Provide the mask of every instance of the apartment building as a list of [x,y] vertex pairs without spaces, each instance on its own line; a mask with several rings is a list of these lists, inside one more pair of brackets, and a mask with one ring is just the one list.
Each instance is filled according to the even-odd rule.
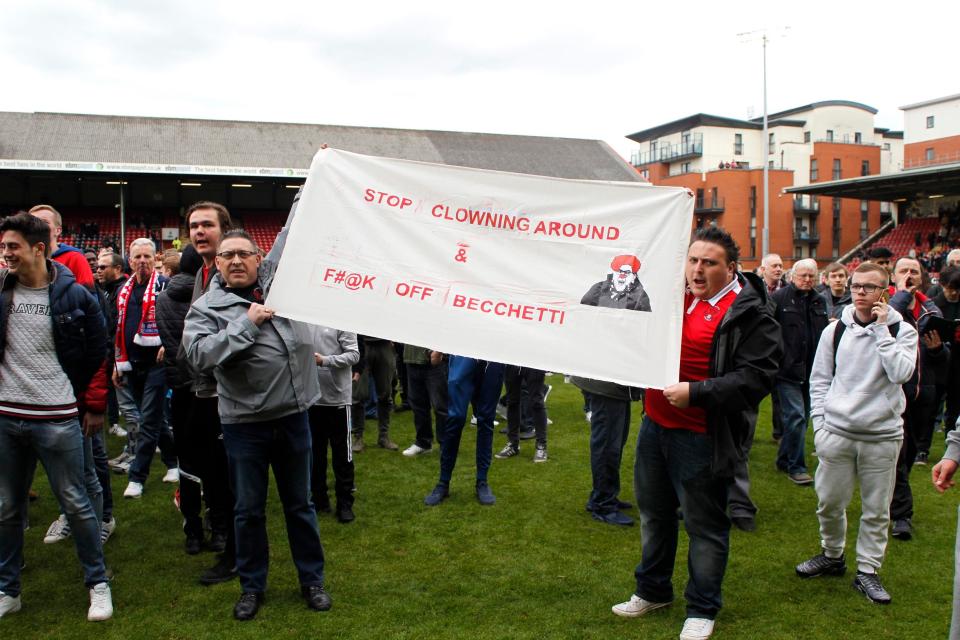
[[904,114],[904,148],[903,169],[910,169],[934,165],[960,162],[960,94],[959,94],[900,107]]

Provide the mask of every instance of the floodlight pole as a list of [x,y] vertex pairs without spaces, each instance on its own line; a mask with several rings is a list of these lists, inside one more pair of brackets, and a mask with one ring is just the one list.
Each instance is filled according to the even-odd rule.
[[765,32],[762,37],[763,59],[763,144],[764,151],[763,158],[763,222],[762,245],[762,255],[766,255],[770,252],[769,217],[769,160],[770,150],[768,126],[767,93],[767,75],[766,58],[767,36]]

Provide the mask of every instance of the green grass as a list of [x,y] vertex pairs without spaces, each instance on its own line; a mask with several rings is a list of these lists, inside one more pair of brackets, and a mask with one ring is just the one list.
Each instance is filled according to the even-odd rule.
[[[230,613],[240,590],[237,582],[201,588],[195,578],[213,559],[211,555],[185,556],[178,516],[156,460],[141,501],[123,500],[125,477],[113,476],[118,529],[105,548],[113,571],[114,620],[97,624],[85,622],[87,597],[72,543],[42,544],[43,532],[58,513],[42,472],[34,483],[42,496],[29,510],[33,528],[27,532],[22,611],[0,621],[0,633],[9,638],[193,639],[198,638],[489,638],[676,638],[685,616],[682,600],[643,619],[619,619],[610,613],[610,605],[628,598],[634,589],[633,569],[640,556],[640,527],[618,528],[594,522],[583,509],[590,485],[587,425],[577,389],[553,375],[550,402],[549,463],[532,464],[533,441],[523,442],[520,457],[493,463],[489,478],[498,500],[492,508],[479,507],[473,494],[473,432],[468,426],[448,500],[436,509],[423,506],[422,497],[433,487],[439,470],[437,453],[411,459],[371,446],[376,425],[369,421],[368,450],[357,456],[357,522],[343,526],[326,514],[319,519],[327,560],[327,587],[335,602],[331,613],[308,612],[300,598],[275,492],[269,499],[270,575],[267,600],[255,622],[235,624]],[[850,577],[802,581],[794,575],[793,565],[819,551],[815,492],[795,485],[773,469],[776,447],[770,437],[769,404],[764,404],[751,459],[754,498],[760,508],[756,533],[734,532],[715,638],[938,638],[946,636],[950,614],[957,495],[938,496],[929,484],[929,466],[914,469],[916,538],[908,543],[891,540],[882,575],[894,602],[889,608],[872,605],[850,587]],[[640,414],[637,404],[622,469],[623,498],[632,501],[633,448]],[[392,436],[403,448],[414,439],[410,412],[395,415]],[[682,534],[674,585],[680,597],[686,581],[686,536]],[[854,499],[847,553],[852,568],[859,505]],[[934,460],[943,452],[942,437],[935,437]],[[109,436],[111,451],[120,448],[119,439]],[[493,446],[502,447],[506,437],[497,433]]]

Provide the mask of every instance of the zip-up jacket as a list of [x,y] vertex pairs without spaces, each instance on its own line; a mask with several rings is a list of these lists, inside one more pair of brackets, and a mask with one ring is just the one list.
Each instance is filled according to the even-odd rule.
[[[98,302],[86,288],[77,283],[71,271],[59,263],[47,259],[49,282],[50,316],[52,321],[54,345],[59,363],[72,385],[74,395],[81,409],[94,413],[105,413],[107,388],[104,366],[109,347],[105,322]],[[18,278],[6,269],[0,269],[0,362],[3,362],[6,347],[8,320],[13,300],[13,290]]]
[[326,406],[344,406],[352,404],[352,367],[360,361],[360,353],[356,334],[317,325],[309,325],[313,338],[314,350],[323,356],[323,364],[316,367],[321,396],[318,404]]
[[[919,340],[916,369],[909,381],[904,385],[908,400],[915,398],[918,386],[938,384],[936,382],[946,383],[950,357],[950,345],[942,344],[939,348],[932,350],[926,347],[922,340]],[[912,294],[908,291],[899,291],[894,294],[889,304],[901,314],[905,320],[917,329],[919,335],[926,334],[929,318],[933,316],[942,317],[942,313],[933,300],[920,293]],[[908,307],[914,296],[919,309],[912,310]]]
[[716,476],[732,477],[737,463],[747,456],[746,446],[750,425],[756,418],[759,402],[769,394],[778,371],[782,352],[780,330],[769,305],[765,285],[760,277],[751,273],[737,273],[742,289],[724,316],[713,337],[710,359],[710,377],[702,381],[690,382],[690,404],[705,409],[707,416],[707,431],[713,442],[714,454],[712,470]]
[[769,296],[776,306],[775,318],[780,325],[783,351],[777,378],[783,380],[796,383],[801,383],[808,380],[820,334],[828,324],[827,308],[823,297],[814,291],[804,292],[791,283]]
[[167,284],[166,288],[157,295],[156,304],[156,320],[161,341],[164,348],[164,363],[168,386],[177,388],[189,384],[191,380],[189,369],[184,361],[179,358],[179,353],[186,314],[189,310],[194,288],[194,276],[181,272],[172,277]]
[[829,320],[839,319],[844,307],[851,304],[852,300],[849,288],[845,290],[843,294],[838,301],[834,303],[831,289],[828,287],[819,294],[823,296],[826,306],[827,313]]

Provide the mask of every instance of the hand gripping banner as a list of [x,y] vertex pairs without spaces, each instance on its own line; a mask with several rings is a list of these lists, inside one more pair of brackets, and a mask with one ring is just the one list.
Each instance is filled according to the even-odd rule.
[[694,201],[688,189],[634,183],[560,179],[360,155],[326,148],[315,155],[266,304],[282,316],[455,354],[644,387],[661,388],[678,380],[685,261]]

